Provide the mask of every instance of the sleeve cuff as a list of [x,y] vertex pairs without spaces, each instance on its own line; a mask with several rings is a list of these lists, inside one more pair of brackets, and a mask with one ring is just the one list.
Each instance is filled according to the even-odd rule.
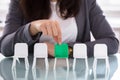
[[27,42],[30,43],[34,43],[38,41],[41,35],[41,33],[39,33],[33,38],[35,39],[31,38],[33,37],[31,36],[29,31],[30,23],[26,24],[26,25],[24,29],[25,37],[27,38]]

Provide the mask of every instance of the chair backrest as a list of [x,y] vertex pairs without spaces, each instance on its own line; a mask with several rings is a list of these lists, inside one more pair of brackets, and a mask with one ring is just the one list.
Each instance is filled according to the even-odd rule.
[[14,56],[17,57],[21,58],[28,57],[28,45],[25,43],[16,43],[15,46],[14,52]]
[[76,58],[87,58],[87,48],[86,44],[78,43],[76,43],[73,47],[73,57]]
[[43,43],[36,43],[34,46],[34,57],[41,58],[47,58],[48,56],[48,51],[47,44]]
[[106,58],[108,55],[108,49],[106,44],[95,44],[94,47],[94,57],[97,58]]
[[55,44],[54,48],[54,52],[55,58],[68,58],[69,56],[68,44],[64,43],[60,44]]

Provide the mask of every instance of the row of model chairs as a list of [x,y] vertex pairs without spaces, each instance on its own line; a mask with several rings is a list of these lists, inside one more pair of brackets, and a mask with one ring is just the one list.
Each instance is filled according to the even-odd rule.
[[[29,69],[28,54],[28,45],[25,43],[17,43],[15,44],[13,62],[12,68],[14,68],[16,65],[16,61],[19,61],[19,58],[25,58],[25,63],[26,69]],[[49,68],[48,57],[48,48],[46,44],[44,43],[36,43],[34,46],[34,59],[32,67],[33,70],[36,66],[36,59],[39,58],[45,58],[45,62],[46,68],[47,69]],[[108,49],[106,44],[95,44],[94,47],[94,58],[93,69],[97,70],[96,69],[97,65],[97,59],[105,59],[106,61],[106,68],[109,69],[108,53]],[[74,45],[73,48],[73,59],[74,57],[73,66],[73,70],[75,70],[76,60],[78,58],[80,58],[85,59],[86,67],[86,69],[89,69],[88,64],[87,49],[87,45],[82,43],[78,43]],[[69,69],[69,65],[68,58],[66,58],[67,65],[68,71]],[[57,58],[55,58],[54,66],[54,70],[56,67],[56,62]]]

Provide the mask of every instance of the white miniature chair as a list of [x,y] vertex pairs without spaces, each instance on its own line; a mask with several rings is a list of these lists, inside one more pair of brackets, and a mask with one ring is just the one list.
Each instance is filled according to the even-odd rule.
[[93,67],[94,77],[95,79],[96,75],[97,61],[99,59],[105,59],[106,65],[106,71],[107,69],[106,73],[107,72],[106,74],[110,72],[110,69],[108,57],[108,49],[106,44],[95,44],[94,49],[94,58]]
[[73,70],[75,70],[76,60],[77,58],[81,58],[85,59],[86,67],[87,71],[88,70],[88,66],[87,53],[87,48],[86,44],[85,44],[77,43],[79,44],[75,44],[73,47],[73,55],[74,59],[73,64]]
[[20,64],[19,58],[24,58],[25,60],[25,65],[26,69],[29,69],[28,54],[28,45],[25,43],[16,43],[15,46],[14,50],[14,54],[12,67],[13,70],[16,66],[16,62],[17,60]]
[[54,52],[55,58],[53,70],[56,70],[57,59],[66,59],[67,71],[69,71],[69,59],[68,61],[69,54],[68,56],[69,53],[68,46],[69,45],[64,43],[60,45],[59,44],[55,44]]
[[34,59],[32,69],[34,69],[36,65],[36,59],[39,58],[45,58],[45,62],[46,68],[47,70],[49,66],[48,61],[48,52],[47,45],[44,43],[36,43],[34,46]]

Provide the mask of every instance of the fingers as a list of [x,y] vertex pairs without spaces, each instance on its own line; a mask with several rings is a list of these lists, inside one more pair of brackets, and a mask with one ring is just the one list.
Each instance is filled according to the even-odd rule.
[[54,21],[52,21],[51,25],[52,23],[52,27],[53,37],[56,42],[58,42],[58,37],[57,39],[58,35],[57,26],[56,26]]
[[52,28],[53,36],[58,36],[57,28],[55,24],[54,25],[54,21],[51,22]]
[[57,36],[58,40],[58,43],[61,44],[62,42],[62,33],[59,25],[57,21],[55,21],[55,23],[58,33],[58,38]]
[[51,30],[52,27],[50,23],[47,23],[46,25],[46,29],[48,34],[46,35],[50,36],[53,36],[52,29]]
[[41,30],[43,34],[43,35],[47,35],[48,33],[46,32],[48,32],[44,24],[41,25]]
[[57,36],[55,36],[54,39],[57,43],[59,42]]
[[42,31],[44,35],[52,36],[57,43],[61,44],[62,42],[62,35],[60,27],[57,21],[46,21],[45,23],[41,25],[41,31]]

